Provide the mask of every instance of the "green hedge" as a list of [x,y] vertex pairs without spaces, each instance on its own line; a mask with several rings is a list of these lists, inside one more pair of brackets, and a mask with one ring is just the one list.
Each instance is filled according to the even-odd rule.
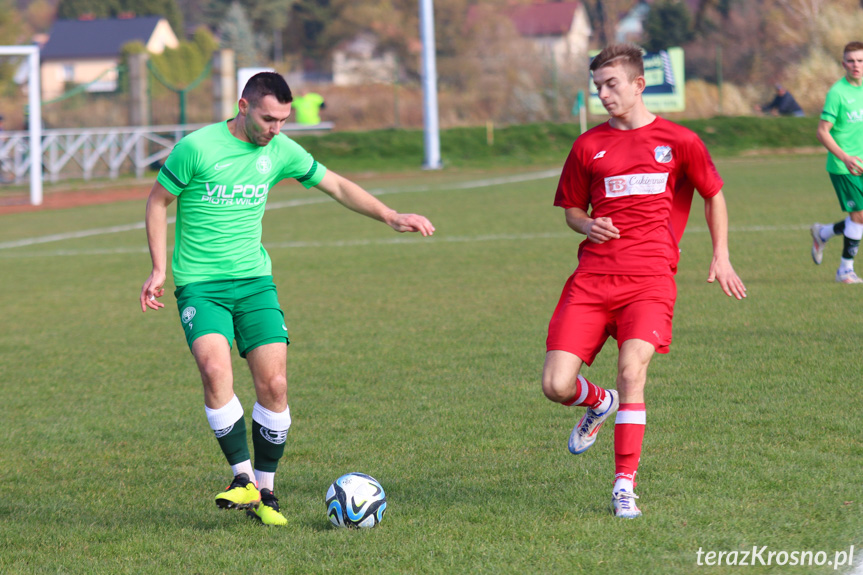
[[[544,165],[562,163],[581,129],[574,123],[542,123],[498,127],[493,132],[493,142],[490,146],[486,127],[457,128],[440,131],[442,161],[446,167],[478,167],[523,165]],[[306,135],[294,138],[322,162],[342,170],[401,170],[418,168],[424,160],[423,130],[390,130],[363,132],[338,132],[317,136]],[[736,155],[748,150],[784,148],[819,147],[815,135],[818,118],[732,117],[718,117],[706,120],[691,120],[679,122],[699,134],[714,156]]]

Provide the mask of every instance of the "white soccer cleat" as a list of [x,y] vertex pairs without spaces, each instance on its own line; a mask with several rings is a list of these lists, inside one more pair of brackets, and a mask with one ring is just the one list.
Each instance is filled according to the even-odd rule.
[[837,270],[836,278],[836,282],[847,284],[856,284],[863,283],[863,279],[859,278],[853,269],[845,271]]
[[598,413],[589,407],[585,414],[574,428],[570,436],[568,446],[571,453],[576,454],[582,453],[590,448],[596,440],[597,435],[602,425],[619,407],[619,400],[617,391],[613,390],[605,390],[611,397],[611,404],[608,409],[601,413]]
[[811,253],[812,259],[816,265],[820,265],[823,260],[823,252],[826,241],[821,239],[820,232],[822,224],[818,223],[814,223],[810,229],[813,242]]
[[638,508],[635,501],[639,497],[631,492],[622,489],[612,494],[612,511],[615,517],[631,519],[639,517],[643,514]]

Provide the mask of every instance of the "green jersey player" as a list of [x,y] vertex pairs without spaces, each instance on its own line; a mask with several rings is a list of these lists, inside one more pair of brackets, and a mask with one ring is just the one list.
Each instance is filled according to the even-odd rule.
[[826,242],[835,235],[843,235],[844,241],[840,265],[836,274],[836,281],[848,284],[863,283],[862,279],[855,273],[853,265],[863,234],[863,146],[863,42],[851,42],[844,47],[842,64],[846,75],[833,85],[827,94],[817,130],[817,137],[828,151],[827,170],[843,211],[848,214],[846,218],[833,224],[822,225],[816,222],[811,228],[813,243],[811,252],[814,263],[819,264],[823,261],[823,252]]
[[[202,376],[206,417],[232,470],[233,482],[215,498],[218,507],[246,509],[248,514],[268,525],[286,524],[274,493],[274,477],[291,422],[287,399],[286,358],[288,334],[272,277],[270,259],[261,242],[262,219],[269,190],[282,179],[294,178],[307,188],[316,187],[349,209],[387,224],[398,232],[418,232],[425,236],[433,235],[434,227],[423,215],[397,213],[353,182],[322,166],[305,150],[280,132],[291,112],[292,94],[283,77],[268,71],[251,77],[242,92],[236,117],[189,134],[176,145],[160,171],[147,201],[146,224],[153,270],[141,288],[140,299],[141,311],[161,309],[166,277],[167,207],[177,200],[177,215],[172,267],[177,303],[184,334]],[[234,392],[230,352],[234,340],[250,368],[257,398],[252,411],[254,466],[251,460],[243,408]]]

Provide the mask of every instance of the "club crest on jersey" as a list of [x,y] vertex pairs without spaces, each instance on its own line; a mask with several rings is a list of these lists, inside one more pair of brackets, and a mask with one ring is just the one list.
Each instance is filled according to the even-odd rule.
[[672,158],[672,154],[670,146],[657,146],[654,151],[655,156],[655,160],[660,163],[667,163],[671,162]]
[[256,163],[256,168],[259,173],[263,174],[267,174],[271,170],[272,166],[271,160],[269,156],[264,155],[259,157]]

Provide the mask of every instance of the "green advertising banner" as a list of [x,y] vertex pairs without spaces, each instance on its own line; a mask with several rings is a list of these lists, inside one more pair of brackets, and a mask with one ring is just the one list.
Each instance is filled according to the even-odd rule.
[[[644,54],[644,59],[646,86],[643,96],[644,101],[648,109],[652,112],[675,112],[685,110],[685,89],[684,50],[679,47],[672,47],[658,52]],[[588,104],[588,109],[591,114],[598,115],[603,115],[607,113],[601,103],[595,86],[591,80]],[[598,50],[590,53],[591,58],[598,54]]]

